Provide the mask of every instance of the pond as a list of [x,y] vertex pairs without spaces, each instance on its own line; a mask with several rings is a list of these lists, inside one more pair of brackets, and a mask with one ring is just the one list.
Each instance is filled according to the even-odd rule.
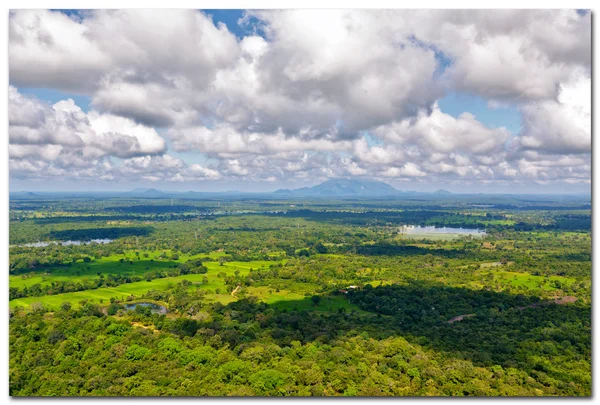
[[94,242],[100,244],[106,244],[111,242],[115,239],[92,239],[88,241],[60,241],[38,242],[25,244],[15,245],[13,246],[22,247],[45,247],[51,244],[59,244],[65,246],[71,245],[75,245],[88,244]]
[[427,226],[423,227],[419,226],[414,226],[410,225],[401,227],[401,233],[408,234],[408,235],[435,234],[444,235],[442,234],[457,235],[462,235],[483,236],[487,235],[485,230],[469,228],[464,228],[442,227],[438,228],[434,226]]
[[144,307],[150,307],[151,309],[151,313],[155,313],[159,314],[164,315],[167,313],[167,309],[163,306],[158,304],[145,302],[141,302],[137,303],[124,304],[126,310],[135,310],[135,309],[138,305]]

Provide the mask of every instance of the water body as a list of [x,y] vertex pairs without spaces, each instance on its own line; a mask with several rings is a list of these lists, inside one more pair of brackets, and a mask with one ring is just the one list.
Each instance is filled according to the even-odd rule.
[[93,239],[88,241],[61,241],[39,242],[17,245],[15,246],[22,247],[45,247],[51,244],[59,244],[64,246],[73,245],[77,245],[88,244],[94,242],[100,244],[104,244],[109,243],[113,241],[113,239]]
[[166,307],[163,306],[158,304],[152,303],[142,302],[137,303],[127,304],[124,305],[127,311],[128,310],[135,310],[135,309],[138,305],[144,307],[150,307],[151,309],[151,313],[155,313],[159,314],[166,315],[167,311]]
[[417,235],[422,234],[444,234],[465,235],[469,235],[482,236],[486,235],[486,231],[484,230],[469,228],[462,228],[442,227],[438,228],[434,226],[427,226],[423,227],[419,226],[406,226],[401,228],[402,232],[406,234],[413,234]]

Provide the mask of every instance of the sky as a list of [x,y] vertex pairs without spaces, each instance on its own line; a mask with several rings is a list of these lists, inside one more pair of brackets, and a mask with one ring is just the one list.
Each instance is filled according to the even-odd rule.
[[584,10],[193,10],[127,10],[12,10],[9,15],[9,158],[11,191],[129,190],[143,186],[173,191],[264,191],[311,186],[332,178],[353,178],[383,181],[401,190],[500,193],[589,193],[591,185],[591,14]]

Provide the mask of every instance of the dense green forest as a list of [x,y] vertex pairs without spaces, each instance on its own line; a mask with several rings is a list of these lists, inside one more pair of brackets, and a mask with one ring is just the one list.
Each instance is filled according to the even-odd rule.
[[[423,201],[394,199],[368,200],[201,199],[65,198],[54,196],[10,200],[10,395],[15,396],[155,396],[222,396],[591,396],[591,210],[588,199],[448,197]],[[418,232],[408,233],[404,225],[415,226]]]

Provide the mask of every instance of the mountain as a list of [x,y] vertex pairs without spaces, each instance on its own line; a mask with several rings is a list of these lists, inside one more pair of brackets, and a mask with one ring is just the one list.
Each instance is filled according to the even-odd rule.
[[145,191],[145,194],[164,194],[164,192],[160,190],[153,188],[152,188]]
[[452,192],[442,189],[438,189],[440,190],[437,190],[433,193],[435,194],[448,195],[453,194]]
[[274,194],[279,196],[302,197],[336,197],[340,196],[349,197],[371,197],[392,196],[400,194],[402,192],[385,183],[377,181],[342,179],[332,179],[312,187],[306,187],[292,190],[286,189],[277,190]]
[[166,195],[163,191],[153,188],[148,189],[144,188],[137,188],[135,189],[130,191],[125,194],[132,195],[133,195],[141,197],[161,197]]
[[24,191],[20,191],[18,192],[10,192],[10,198],[25,199],[35,198],[38,197],[38,194],[32,192]]

